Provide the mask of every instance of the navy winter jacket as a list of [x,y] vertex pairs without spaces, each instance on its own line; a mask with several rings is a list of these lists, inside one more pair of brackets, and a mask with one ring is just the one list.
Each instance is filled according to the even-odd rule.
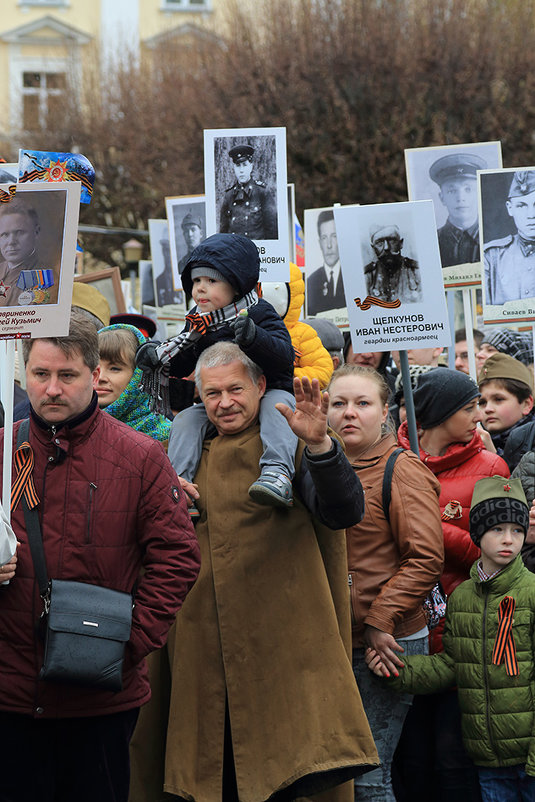
[[[220,272],[236,291],[237,300],[256,288],[259,275],[259,252],[254,242],[244,236],[233,234],[216,234],[203,241],[192,253],[181,275],[182,284],[187,293],[191,295],[193,285],[191,277],[192,268],[205,265]],[[250,359],[261,367],[266,377],[268,389],[283,389],[293,394],[293,365],[295,357],[290,335],[283,321],[271,304],[260,298],[257,304],[249,308],[248,313],[256,326],[256,337],[249,347],[240,346]],[[192,347],[185,349],[171,360],[171,374],[178,377],[188,376],[195,368],[196,362],[202,351],[221,340],[233,341],[234,335],[229,325],[224,326],[203,336]],[[187,323],[184,332],[191,327]]]

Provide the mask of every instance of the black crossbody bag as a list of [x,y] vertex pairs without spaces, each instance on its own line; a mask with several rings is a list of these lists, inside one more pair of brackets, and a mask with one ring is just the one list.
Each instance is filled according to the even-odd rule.
[[[113,691],[122,690],[122,672],[125,646],[130,637],[133,603],[131,594],[87,583],[54,579],[49,580],[43,546],[37,508],[30,509],[24,495],[22,501],[29,544],[40,594],[44,605],[42,617],[45,623],[45,649],[44,662],[39,675],[41,680],[97,687]],[[19,428],[17,442],[18,447],[28,440],[30,420],[26,419]]]

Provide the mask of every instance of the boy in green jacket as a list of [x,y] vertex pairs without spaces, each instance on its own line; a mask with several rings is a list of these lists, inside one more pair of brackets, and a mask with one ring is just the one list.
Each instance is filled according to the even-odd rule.
[[388,680],[397,690],[418,694],[435,693],[457,685],[462,717],[462,728],[465,747],[478,769],[483,802],[535,802],[535,575],[524,566],[520,553],[529,525],[529,511],[520,480],[495,476],[479,480],[475,485],[470,512],[470,533],[473,540],[481,549],[481,558],[472,566],[470,579],[457,587],[448,600],[443,640],[444,652],[438,654],[406,657],[399,672],[392,677],[380,654],[369,648],[366,653],[366,663],[375,674]]

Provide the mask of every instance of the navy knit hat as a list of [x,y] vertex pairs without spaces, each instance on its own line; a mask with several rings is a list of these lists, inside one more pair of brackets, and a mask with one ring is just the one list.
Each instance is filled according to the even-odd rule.
[[430,429],[438,426],[475,398],[480,396],[479,389],[470,376],[459,371],[441,368],[419,375],[418,384],[413,396],[416,416],[418,422],[423,429]]
[[504,353],[512,357],[529,366],[533,365],[534,358],[532,337],[520,332],[509,329],[502,329],[494,328],[485,333],[481,344],[487,344],[496,348],[499,352]]

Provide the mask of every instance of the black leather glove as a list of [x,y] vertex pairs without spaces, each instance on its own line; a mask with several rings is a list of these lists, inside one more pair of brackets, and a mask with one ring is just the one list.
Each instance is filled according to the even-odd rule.
[[159,360],[157,356],[156,351],[158,344],[154,342],[146,342],[138,347],[135,357],[135,363],[137,368],[144,369],[149,369],[154,370],[159,364]]
[[248,347],[253,343],[256,335],[256,326],[253,320],[249,316],[243,315],[239,315],[231,325],[234,332],[234,340],[239,346]]

